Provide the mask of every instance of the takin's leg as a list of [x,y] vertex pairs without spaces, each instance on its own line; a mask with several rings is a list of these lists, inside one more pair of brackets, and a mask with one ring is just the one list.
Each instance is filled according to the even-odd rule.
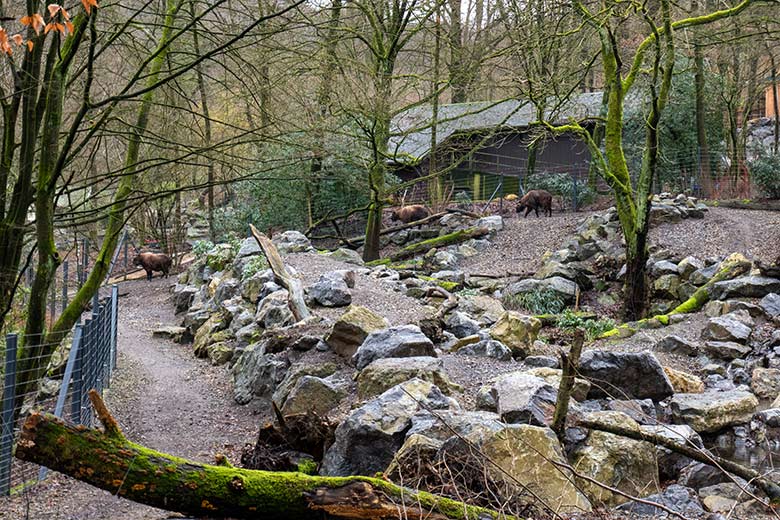
[[531,207],[526,207],[526,211],[524,217],[525,219],[529,215],[533,208]]
[[534,207],[535,214],[537,217],[538,218],[540,217],[538,209],[539,209],[539,207],[538,205]]
[[150,269],[146,269],[147,277],[147,281],[151,281],[153,276],[153,271]]

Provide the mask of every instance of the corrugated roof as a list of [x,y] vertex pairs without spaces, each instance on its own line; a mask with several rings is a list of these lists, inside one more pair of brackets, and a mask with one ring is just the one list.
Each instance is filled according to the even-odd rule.
[[[478,102],[443,105],[439,106],[436,141],[439,145],[455,134],[490,128],[524,128],[537,119],[534,106],[529,101],[511,100],[495,102]],[[389,152],[397,163],[414,164],[424,158],[430,151],[432,127],[432,106],[418,106],[400,114],[392,119]],[[546,118],[553,118],[553,123],[562,123],[572,118],[579,119],[598,116],[601,106],[602,92],[592,92],[578,95],[567,105],[553,114],[548,113]]]

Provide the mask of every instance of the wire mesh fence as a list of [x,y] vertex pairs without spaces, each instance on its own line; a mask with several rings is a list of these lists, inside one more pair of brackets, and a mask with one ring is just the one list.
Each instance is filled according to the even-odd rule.
[[[48,412],[77,424],[92,426],[94,417],[88,401],[88,391],[94,389],[101,393],[109,386],[116,361],[118,302],[118,287],[114,285],[108,289],[108,294],[103,297],[97,294],[93,300],[91,314],[74,327],[70,341],[62,344],[45,345],[28,336],[9,334],[0,342],[0,349],[3,353],[2,427],[0,431],[0,497],[19,492],[45,478],[46,468],[17,460],[12,456],[22,420],[30,411]],[[53,349],[53,356],[38,354],[47,348]],[[36,377],[41,367],[45,369],[42,377]]]

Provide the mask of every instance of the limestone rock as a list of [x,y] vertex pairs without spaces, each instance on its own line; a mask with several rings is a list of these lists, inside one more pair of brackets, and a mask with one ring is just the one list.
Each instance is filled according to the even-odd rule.
[[678,298],[678,292],[680,285],[680,277],[676,274],[664,274],[655,280],[653,283],[654,294],[658,297],[676,299]]
[[195,296],[199,292],[199,288],[191,285],[176,284],[173,293],[173,302],[176,315],[177,314],[187,311],[190,307]]
[[527,356],[529,350],[536,338],[538,333],[541,328],[541,321],[531,316],[527,316],[511,311],[506,311],[488,331],[491,337],[507,346],[512,352],[515,357],[523,358]]
[[265,354],[263,342],[248,346],[238,359],[231,372],[234,386],[234,399],[239,404],[248,404],[253,398],[270,396],[285,376],[289,367],[290,363],[285,353],[275,354]]
[[382,393],[388,389],[404,382],[415,378],[433,383],[446,394],[460,389],[459,385],[455,384],[444,371],[442,360],[432,357],[407,357],[403,358],[391,358],[377,359],[361,370],[357,378],[359,399],[366,399]]
[[[658,476],[655,471],[655,449],[652,444],[634,440],[604,432],[593,430],[588,435],[584,442],[575,449],[571,456],[572,465],[578,472],[607,485],[618,489],[633,496],[645,496],[658,487]],[[609,506],[616,506],[628,500],[622,496],[611,492],[584,480],[577,480],[579,486],[594,504],[603,502]],[[604,423],[615,423],[627,429],[639,430],[639,425],[626,415],[619,412],[593,412],[586,418]]]
[[490,215],[492,216],[483,217],[477,220],[475,226],[478,227],[484,227],[488,228],[491,232],[495,232],[503,230],[504,226],[503,218],[499,215]]
[[713,433],[728,426],[745,423],[749,421],[758,406],[758,401],[752,393],[734,390],[725,392],[714,392],[710,391],[698,394],[675,394],[670,401],[670,407],[672,422],[676,424],[687,424],[700,433]]
[[[556,389],[556,393],[560,385],[562,376],[562,369],[543,367],[539,367],[527,371],[526,373],[542,379]],[[571,395],[576,401],[583,401],[587,398],[591,385],[586,379],[575,377]]]
[[325,341],[332,350],[345,358],[350,359],[370,333],[389,327],[389,322],[384,318],[362,306],[352,305],[347,310],[333,325],[332,329],[325,338]]
[[193,352],[196,357],[203,358],[207,357],[207,353],[206,349],[211,343],[215,342],[214,335],[218,332],[226,328],[224,318],[221,313],[215,313],[201,326],[196,331],[193,344]]
[[457,350],[455,354],[460,355],[487,357],[497,359],[501,361],[508,361],[512,359],[512,352],[504,344],[499,341],[493,340],[483,340],[474,343],[468,344]]
[[[705,513],[702,503],[694,490],[677,484],[672,484],[664,489],[661,493],[654,494],[646,497],[647,500],[660,504],[672,511],[679,513],[685,518],[699,518]],[[633,502],[629,502],[618,507],[618,510],[629,512],[630,514],[651,518],[670,518],[671,516],[662,509],[646,503]]]
[[730,280],[718,282],[712,287],[712,298],[724,300],[730,298],[748,297],[757,298],[761,298],[771,293],[780,293],[780,279],[766,277],[764,276],[744,276]]
[[593,350],[584,352],[581,358],[579,372],[582,377],[589,380],[592,385],[588,397],[597,398],[611,396],[618,398],[640,399],[649,398],[657,401],[666,398],[674,393],[671,383],[657,359],[651,352],[646,351],[638,353],[624,352],[617,352],[602,350]]
[[705,388],[703,381],[698,377],[683,371],[679,371],[668,367],[664,367],[664,371],[668,377],[671,383],[675,393],[703,393]]
[[774,293],[770,293],[765,296],[760,300],[759,305],[768,318],[772,319],[776,319],[780,318],[780,294]]
[[[704,447],[702,439],[694,429],[687,425],[652,424],[654,425],[641,425],[641,431],[674,441],[684,445],[692,445],[700,448]],[[656,446],[656,455],[659,474],[662,480],[677,480],[681,471],[693,461],[685,456],[667,449],[661,446]]]
[[745,343],[751,335],[751,327],[747,325],[738,313],[745,311],[736,311],[718,317],[710,318],[705,328],[702,332],[702,339],[709,341],[731,341],[741,343]]
[[444,329],[451,333],[458,338],[464,338],[478,333],[481,328],[479,322],[471,318],[464,312],[455,311],[448,314],[444,321]]
[[511,284],[506,288],[505,293],[509,295],[523,294],[528,292],[551,291],[563,299],[565,303],[573,303],[575,299],[577,291],[577,283],[559,276],[555,276],[550,278],[540,279],[527,279]]
[[306,413],[312,411],[321,416],[326,416],[331,410],[337,406],[346,393],[342,388],[324,379],[313,376],[305,375],[300,377],[289,393],[281,409],[282,415],[287,416]]
[[364,265],[364,261],[358,252],[354,250],[345,248],[339,248],[325,255],[332,259],[355,265],[362,266]]
[[357,369],[361,370],[377,359],[397,357],[429,356],[436,357],[433,344],[422,332],[417,325],[406,325],[376,331],[369,334],[353,356],[353,360]]
[[261,300],[258,304],[258,310],[255,316],[255,321],[262,326],[267,329],[291,325],[295,320],[288,303],[288,292],[283,289],[272,293]]
[[669,335],[657,342],[654,346],[654,350],[658,350],[670,353],[694,356],[698,355],[699,349],[697,345],[692,342],[675,335]]
[[753,393],[760,399],[776,399],[780,394],[780,369],[774,368],[764,368],[758,367],[753,370],[751,380],[750,387]]
[[277,406],[281,408],[287,399],[291,391],[302,377],[309,376],[320,378],[324,378],[332,375],[337,371],[337,367],[334,363],[326,362],[327,363],[305,364],[298,364],[291,367],[286,373],[283,380],[277,385],[272,395],[272,399]]
[[327,307],[341,307],[349,305],[352,301],[352,297],[347,283],[341,276],[337,276],[330,273],[326,273],[320,277],[318,281],[308,289],[308,296],[316,304]]
[[506,423],[522,423],[545,426],[551,422],[554,411],[557,394],[557,390],[543,379],[523,372],[513,372],[499,377],[493,387],[498,413]]
[[160,327],[152,331],[152,336],[155,337],[165,338],[177,343],[181,343],[186,333],[186,327],[174,326],[170,325]]
[[740,359],[745,357],[752,352],[752,348],[750,346],[728,341],[707,341],[704,350],[709,354],[717,358],[727,360]]
[[309,239],[304,235],[298,231],[290,230],[274,236],[272,240],[281,254],[307,252],[315,250],[311,246]]
[[457,408],[457,404],[446,398],[436,386],[428,382],[415,379],[392,388],[352,412],[336,429],[334,442],[324,455],[320,473],[329,476],[369,475],[386,469],[403,443],[404,436],[411,424],[411,418],[420,408],[419,401],[431,409],[437,410]]

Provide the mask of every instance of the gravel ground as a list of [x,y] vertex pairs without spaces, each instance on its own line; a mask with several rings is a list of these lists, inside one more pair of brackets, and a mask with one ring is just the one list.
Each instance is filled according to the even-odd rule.
[[651,243],[657,244],[683,256],[694,255],[700,258],[725,255],[738,251],[749,257],[772,261],[780,255],[780,212],[756,210],[748,210],[711,207],[703,219],[688,219],[676,224],[666,224],[650,230]]
[[561,247],[563,243],[574,231],[578,223],[590,214],[585,212],[571,213],[554,212],[552,217],[539,217],[531,216],[524,218],[513,215],[504,217],[505,228],[492,240],[489,248],[479,254],[464,260],[458,267],[470,274],[504,275],[510,273],[533,272],[541,266],[541,257],[547,250],[552,251]]
[[[233,402],[229,376],[225,367],[214,367],[193,357],[189,347],[152,337],[150,332],[159,325],[177,323],[169,297],[170,279],[155,278],[150,284],[144,280],[120,285],[120,293],[130,293],[120,300],[118,351],[118,369],[105,400],[129,439],[155,449],[202,462],[213,462],[216,453],[224,454],[236,465],[245,442],[253,442],[258,429],[259,417],[251,407],[240,407]],[[58,474],[53,474],[43,483],[18,496],[0,500],[0,518],[11,520],[104,520],[108,518],[126,520],[156,520],[180,516],[129,501]]]

